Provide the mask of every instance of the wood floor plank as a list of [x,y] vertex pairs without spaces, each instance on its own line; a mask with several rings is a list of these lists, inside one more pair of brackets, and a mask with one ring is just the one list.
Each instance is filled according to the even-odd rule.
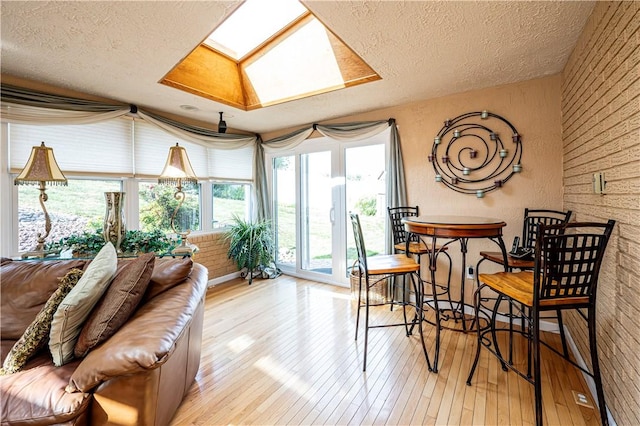
[[[459,337],[458,347],[461,352],[461,357],[458,372],[454,381],[456,385],[454,391],[454,398],[451,406],[448,423],[454,425],[467,425],[471,424],[470,418],[463,422],[462,417],[464,412],[465,400],[469,405],[471,402],[471,397],[466,394],[473,395],[475,392],[475,388],[466,385],[466,381],[471,364],[472,359],[466,352],[471,348],[468,348],[469,341],[466,335],[461,334]],[[472,408],[467,410],[467,415],[472,414]]]
[[443,396],[439,405],[436,420],[436,424],[446,425],[451,424],[459,424],[460,408],[453,410],[454,402],[460,395],[460,389],[458,388],[459,380],[458,380],[464,356],[467,341],[466,336],[462,333],[455,334],[451,336],[452,341],[451,348],[454,349],[453,354],[449,353],[449,357],[453,355],[451,364],[448,371],[443,372],[447,375],[447,380],[442,394]]
[[[519,382],[526,382],[516,374],[511,371],[507,378],[508,392],[511,397],[508,398],[509,404],[509,424],[522,424],[522,410],[521,403],[529,404],[528,400],[523,400],[520,394],[520,389]],[[516,345],[514,349],[514,358],[518,359],[526,353],[519,350],[520,347]]]
[[413,399],[417,393],[416,388],[420,380],[424,380],[424,376],[427,371],[427,366],[421,351],[420,351],[411,365],[408,377],[404,382],[398,393],[397,397],[393,398],[389,398],[390,408],[385,416],[380,416],[379,420],[381,424],[402,424],[402,417],[406,407],[413,405]]
[[[364,348],[363,322],[359,331],[358,341],[354,341],[356,306],[348,289],[285,276],[272,280],[255,280],[250,287],[243,279],[220,284],[208,290],[206,300],[201,362],[196,379],[171,423],[175,426],[192,425],[370,424],[375,425],[444,424],[448,425],[489,424],[533,424],[533,386],[512,372],[503,372],[496,358],[483,348],[471,387],[465,383],[475,353],[477,334],[442,330],[439,373],[427,371],[417,327],[411,336],[406,336],[403,327],[372,329],[369,334],[367,372],[362,371]],[[594,425],[599,424],[597,410],[576,406],[571,397],[571,390],[589,393],[580,372],[547,350],[543,348],[543,405],[545,421],[559,424]],[[371,321],[379,324],[402,322],[402,310],[397,307],[391,312],[388,307],[371,308]],[[519,366],[526,367],[526,348],[524,339],[516,339],[514,351]],[[435,327],[424,323],[424,334],[431,357],[434,349]],[[545,340],[559,346],[558,336],[543,333]],[[506,345],[505,337],[501,335],[501,346]]]
[[488,381],[488,360],[489,355],[487,351],[481,351],[480,354],[479,363],[473,379],[471,385],[476,388],[473,418],[473,425],[484,425],[485,423],[487,398],[486,397],[489,384]]

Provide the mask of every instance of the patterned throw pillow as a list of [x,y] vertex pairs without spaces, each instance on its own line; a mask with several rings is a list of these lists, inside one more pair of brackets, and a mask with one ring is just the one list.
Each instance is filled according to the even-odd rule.
[[55,292],[51,295],[32,323],[27,328],[21,337],[14,345],[3,362],[3,367],[0,371],[0,375],[5,375],[14,373],[20,371],[31,357],[48,342],[52,319],[59,305],[66,296],[81,278],[83,271],[75,268],[69,271],[64,277],[60,278],[60,282],[58,287]]

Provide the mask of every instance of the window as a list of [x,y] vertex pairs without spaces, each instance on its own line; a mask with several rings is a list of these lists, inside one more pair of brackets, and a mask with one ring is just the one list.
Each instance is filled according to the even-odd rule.
[[[186,198],[175,218],[176,231],[209,230],[227,225],[234,213],[246,219],[251,218],[254,146],[250,145],[240,149],[227,149],[213,148],[196,141],[182,140],[158,127],[138,119],[126,117],[93,124],[77,125],[52,125],[0,124],[3,136],[0,140],[1,158],[5,158],[8,165],[0,175],[1,187],[9,189],[10,198],[6,214],[1,218],[9,238],[4,238],[0,245],[1,254],[8,256],[33,249],[37,241],[37,233],[44,233],[44,214],[39,203],[39,191],[36,186],[13,186],[13,179],[23,168],[33,147],[43,141],[54,150],[57,163],[69,181],[69,186],[47,186],[48,199],[46,208],[51,218],[52,229],[45,243],[55,242],[73,233],[102,229],[106,206],[104,192],[121,191],[126,192],[124,209],[125,223],[128,230],[140,229],[148,232],[157,229],[171,233],[171,217],[178,203],[174,196],[175,186],[157,184],[157,178],[163,168],[171,147],[178,143],[186,149],[199,182],[195,187],[187,186],[183,188]],[[214,189],[218,192],[215,198],[212,193]]]
[[[53,224],[47,241],[57,241],[74,233],[93,232],[98,229],[102,229],[106,206],[104,192],[122,191],[122,182],[118,180],[88,180],[68,179],[68,186],[53,186],[47,187],[46,193],[48,197],[46,208]],[[19,240],[18,251],[30,251],[35,245],[38,233],[44,233],[45,226],[44,215],[39,202],[39,190],[37,186],[26,186],[20,185],[18,189],[18,234]]]
[[379,80],[380,76],[340,39],[297,0],[245,0],[219,25],[205,41],[198,46],[182,61],[166,74],[160,83],[241,109],[250,110],[318,94]]
[[[205,43],[238,61],[255,49],[306,12],[306,8],[296,0],[281,0],[277,2],[271,1],[267,2],[259,0],[247,0],[239,7],[206,39]],[[246,31],[249,27],[252,31]]]
[[273,176],[273,189],[272,193],[273,213],[276,241],[276,260],[280,266],[286,265],[291,268],[296,268],[297,250],[296,212],[299,201],[297,196],[296,183],[297,178],[296,167],[297,155],[286,155],[273,158],[272,162]]
[[250,185],[243,183],[215,183],[212,185],[213,215],[213,228],[219,228],[229,226],[232,222],[234,215],[242,219],[248,220],[250,216]]
[[207,148],[200,144],[193,143],[176,137],[166,132],[159,128],[136,118],[134,122],[134,133],[133,137],[135,142],[134,156],[135,160],[135,173],[137,177],[157,177],[162,171],[168,156],[170,147],[175,146],[176,143],[185,148],[191,164],[198,179],[206,179],[208,176],[208,159],[209,153]]
[[[139,200],[139,212],[140,229],[144,231],[150,231],[159,229],[165,232],[173,232],[171,225],[172,217],[179,202],[175,197],[176,187],[168,185],[161,185],[157,183],[145,182],[140,182],[138,190]],[[180,208],[176,213],[174,221],[175,231],[200,230],[200,185],[183,187],[183,191],[185,195],[184,201]]]

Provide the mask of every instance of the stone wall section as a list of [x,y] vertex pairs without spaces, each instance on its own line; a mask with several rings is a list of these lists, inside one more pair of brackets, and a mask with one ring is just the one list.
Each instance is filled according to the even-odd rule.
[[229,245],[224,236],[224,232],[212,232],[192,235],[188,238],[189,242],[198,246],[199,250],[194,257],[194,261],[203,265],[209,270],[209,280],[211,280],[235,273],[238,269],[232,260],[227,258],[227,253]]
[[[615,218],[617,224],[607,250],[600,276],[597,310],[598,331],[597,335],[606,402],[617,424],[622,425],[640,424],[640,294],[640,1],[623,2],[597,2],[591,15],[562,74],[562,117],[564,208],[575,211],[574,221],[604,221]],[[575,314],[565,321],[587,364],[589,357],[587,329],[583,320]],[[593,194],[592,177],[595,172],[604,172],[607,183],[605,196]]]

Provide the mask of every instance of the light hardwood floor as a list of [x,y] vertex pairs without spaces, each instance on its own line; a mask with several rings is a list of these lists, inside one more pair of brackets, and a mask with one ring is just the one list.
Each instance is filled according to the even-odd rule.
[[[501,425],[534,424],[533,405],[533,386],[512,372],[503,372],[495,358],[484,349],[472,386],[466,386],[466,379],[475,351],[476,335],[444,330],[441,335],[442,340],[440,369],[437,374],[428,372],[417,333],[407,338],[401,326],[370,330],[367,372],[362,372],[363,339],[362,328],[358,342],[354,341],[356,305],[347,289],[283,276],[273,280],[257,280],[250,286],[243,280],[234,280],[209,289],[206,299],[201,365],[196,380],[173,419],[172,425],[211,425],[244,424],[266,425],[307,424],[469,425],[474,424]],[[597,410],[576,405],[571,390],[590,394],[579,371],[548,350],[542,349],[545,424],[599,424]],[[372,308],[372,322],[393,322],[401,319],[401,309]],[[427,342],[433,342],[433,327],[425,324]],[[544,339],[559,344],[558,336],[545,333]],[[524,345],[516,347],[516,356],[523,357]]]

